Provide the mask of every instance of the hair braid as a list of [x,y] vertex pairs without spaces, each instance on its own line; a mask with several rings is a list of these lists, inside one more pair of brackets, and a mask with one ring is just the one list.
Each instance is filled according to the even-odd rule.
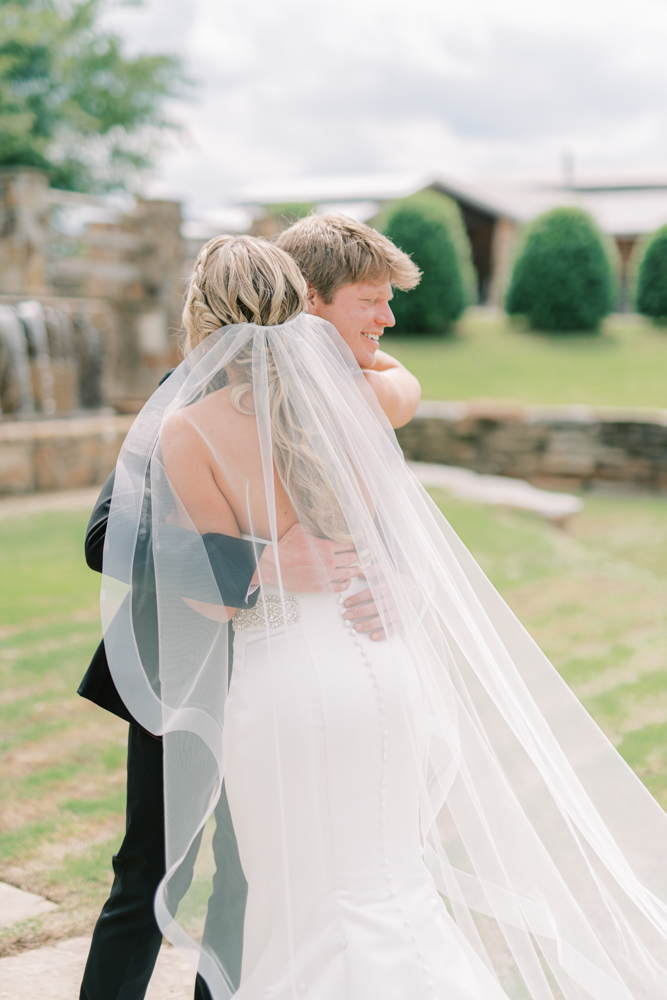
[[203,290],[205,270],[205,260],[198,259],[189,283],[182,317],[187,337],[187,346],[190,350],[210,334],[223,325],[221,318],[216,316],[210,307]]

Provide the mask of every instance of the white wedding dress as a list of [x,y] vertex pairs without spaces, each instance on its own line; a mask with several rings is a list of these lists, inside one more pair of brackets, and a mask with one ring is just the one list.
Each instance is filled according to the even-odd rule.
[[243,868],[249,885],[245,924],[242,981],[237,1000],[285,1000],[297,996],[328,1000],[487,1000],[505,995],[489,977],[451,919],[424,864],[419,829],[419,787],[423,748],[418,745],[422,704],[417,674],[399,636],[378,643],[356,633],[342,618],[342,599],[367,584],[363,581],[338,598],[333,594],[286,595],[288,616],[299,619],[269,629],[252,626],[271,604],[280,608],[278,592],[264,587],[264,606],[235,631],[233,672],[225,713],[226,788]]

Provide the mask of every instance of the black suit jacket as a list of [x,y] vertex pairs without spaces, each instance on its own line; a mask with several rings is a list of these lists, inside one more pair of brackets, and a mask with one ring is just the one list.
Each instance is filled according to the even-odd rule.
[[[258,589],[247,599],[247,594],[262,548],[244,539],[217,533],[207,533],[202,537],[223,603],[230,607],[253,607],[259,595]],[[137,638],[143,662],[151,673],[151,661],[157,667],[157,613],[154,574],[150,537],[150,498],[148,497],[138,541],[133,576],[133,620],[138,623]],[[109,669],[103,640],[98,647],[78,689],[80,695],[127,721],[137,723],[123,702],[115,686]],[[115,469],[103,486],[89,521],[85,541],[85,559],[90,568],[101,573],[103,566],[103,552],[115,476]],[[230,628],[230,670],[233,633]]]

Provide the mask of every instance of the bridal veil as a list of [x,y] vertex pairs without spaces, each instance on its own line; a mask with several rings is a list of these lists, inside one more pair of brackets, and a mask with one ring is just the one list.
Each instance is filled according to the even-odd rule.
[[[169,416],[233,382],[243,367],[258,431],[271,542],[276,547],[272,401],[279,386],[291,414],[280,433],[292,437],[319,487],[291,497],[302,522],[310,533],[350,538],[357,549],[374,595],[417,667],[423,699],[420,825],[424,860],[460,932],[510,1000],[663,1000],[667,995],[667,817],[604,736],[503,601],[404,462],[396,438],[346,345],[330,324],[304,313],[282,326],[225,326],[200,344],[153,395],[134,422],[119,457],[105,547],[102,610],[108,660],[118,692],[141,726],[164,739],[166,874],[156,896],[156,915],[163,934],[200,968],[216,1000],[234,993],[242,935],[230,927],[230,908],[210,906],[205,937],[201,927],[223,857],[212,852],[210,826],[223,789],[226,761],[224,726],[230,631],[208,547],[170,482],[162,459],[161,432]],[[148,625],[140,608],[147,592],[158,608]],[[288,623],[290,595],[279,586],[276,601]],[[264,620],[269,660],[273,632]],[[280,761],[280,728],[276,727],[275,760]],[[275,836],[289,837],[289,822]],[[283,920],[290,922],[288,893]]]

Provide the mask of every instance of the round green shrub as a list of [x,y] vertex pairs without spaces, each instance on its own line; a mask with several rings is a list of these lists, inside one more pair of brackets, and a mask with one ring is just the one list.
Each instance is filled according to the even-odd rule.
[[475,300],[476,280],[468,237],[457,204],[450,199],[436,192],[424,191],[395,203],[380,222],[380,227],[386,236],[411,257],[423,273],[420,284],[408,293],[396,291],[391,305],[396,319],[395,333],[441,333],[448,332],[470,302]]
[[638,267],[635,303],[638,312],[649,317],[658,325],[667,325],[667,226],[663,226],[651,238],[646,247]]
[[614,298],[614,283],[610,249],[606,244],[605,238],[589,215],[578,208],[558,208],[538,217],[529,228],[515,263],[505,305],[508,314],[526,316],[532,329],[560,332],[597,330],[603,317],[611,311]]

